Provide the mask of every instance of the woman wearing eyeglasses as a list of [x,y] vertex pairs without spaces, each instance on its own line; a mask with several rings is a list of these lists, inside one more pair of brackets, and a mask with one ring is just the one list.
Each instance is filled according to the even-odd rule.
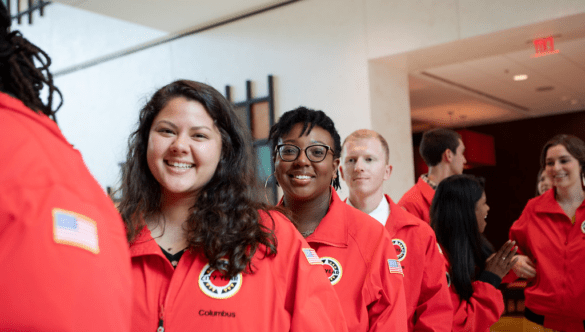
[[292,219],[300,232],[320,257],[329,280],[333,284],[343,308],[349,331],[407,331],[406,305],[402,281],[403,275],[390,238],[382,225],[366,214],[346,204],[340,200],[333,188],[339,188],[338,166],[341,149],[340,138],[331,119],[322,112],[300,107],[284,114],[271,129],[270,134],[276,171],[275,176],[284,193],[281,204],[291,211]]

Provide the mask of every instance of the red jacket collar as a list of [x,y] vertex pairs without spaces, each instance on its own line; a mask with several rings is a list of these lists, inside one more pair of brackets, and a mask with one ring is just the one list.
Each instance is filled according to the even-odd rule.
[[[313,234],[306,238],[306,242],[321,243],[337,247],[348,247],[348,228],[345,211],[347,209],[354,209],[340,199],[333,187],[330,187],[331,193],[331,202],[327,213],[315,230]],[[283,198],[280,199],[279,205],[283,203]]]
[[419,178],[416,185],[420,190],[422,195],[426,201],[427,201],[430,205],[432,201],[435,193],[435,190],[427,183],[421,178]]
[[340,199],[335,190],[331,186],[331,202],[327,213],[312,235],[307,238],[307,242],[316,242],[334,246],[337,247],[348,247],[348,227],[347,214],[343,212],[347,209],[354,209]]
[[12,111],[21,115],[29,118],[34,121],[39,123],[46,128],[59,139],[65,142],[70,145],[65,138],[58,127],[56,123],[43,113],[39,113],[35,112],[30,109],[20,100],[9,95],[5,93],[0,92],[0,107],[8,111]]
[[385,193],[385,197],[389,204],[390,210],[390,214],[387,220],[386,224],[386,228],[392,227],[393,232],[390,234],[394,234],[401,228],[409,226],[418,224],[416,218],[412,215],[393,202],[393,200]]
[[131,257],[134,257],[154,254],[155,255],[163,256],[162,252],[154,239],[151,235],[151,233],[145,225],[132,243],[131,242],[130,251]]
[[[558,203],[555,198],[555,189],[553,188],[547,191],[541,195],[532,199],[531,200],[535,206],[534,209],[535,212],[546,213],[556,213],[566,215],[564,211]],[[585,200],[578,208],[578,210],[585,208]]]

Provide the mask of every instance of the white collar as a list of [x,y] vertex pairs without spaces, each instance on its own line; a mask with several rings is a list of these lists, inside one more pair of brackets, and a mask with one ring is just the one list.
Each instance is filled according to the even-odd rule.
[[[390,209],[388,201],[385,198],[385,196],[382,196],[382,198],[379,204],[373,211],[369,213],[370,216],[377,220],[384,226],[387,220],[390,215]],[[351,206],[354,207],[351,203],[350,199],[348,198],[346,202]]]

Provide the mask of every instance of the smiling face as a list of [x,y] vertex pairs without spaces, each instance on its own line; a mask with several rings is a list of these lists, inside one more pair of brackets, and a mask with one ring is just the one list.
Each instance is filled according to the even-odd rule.
[[383,191],[382,185],[385,180],[389,179],[391,173],[392,167],[386,164],[387,157],[380,141],[376,138],[355,138],[345,142],[342,153],[342,163],[340,167],[340,172],[342,177],[349,187],[350,195],[355,195],[364,197],[368,197]]
[[292,128],[289,133],[283,136],[278,139],[278,144],[292,144],[298,146],[301,150],[297,159],[291,162],[283,161],[276,153],[274,161],[276,170],[275,175],[279,185],[283,188],[285,202],[289,200],[295,200],[304,201],[320,199],[326,200],[329,196],[329,190],[331,182],[336,176],[336,171],[339,164],[339,159],[335,159],[332,153],[328,152],[324,160],[320,162],[312,162],[306,157],[305,148],[311,145],[320,144],[327,145],[333,148],[334,142],[329,132],[319,126],[315,126],[308,135],[305,131],[303,136],[299,137],[303,128],[303,123],[297,123]]
[[161,186],[163,196],[196,196],[200,189],[210,181],[214,174],[221,156],[221,134],[204,107],[198,102],[181,97],[177,97],[170,100],[154,119],[149,135],[147,153],[147,160],[150,171]]
[[564,146],[559,144],[549,147],[546,153],[545,164],[545,171],[552,180],[554,186],[558,188],[570,188],[574,186],[581,186],[581,167],[577,159],[570,154]]
[[487,202],[485,193],[484,191],[480,199],[476,202],[475,211],[478,226],[480,233],[483,233],[487,224],[485,219],[487,218],[488,212],[490,208],[487,204]]

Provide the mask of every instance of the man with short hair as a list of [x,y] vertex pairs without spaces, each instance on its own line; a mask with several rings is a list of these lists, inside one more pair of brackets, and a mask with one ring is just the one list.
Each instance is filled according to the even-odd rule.
[[428,173],[421,176],[413,187],[403,195],[398,204],[410,213],[430,224],[430,217],[429,212],[431,203],[435,193],[436,186],[444,179],[452,175],[462,174],[466,160],[464,156],[465,147],[460,135],[453,130],[441,128],[439,128],[424,132],[420,146],[419,151],[428,168]]
[[386,140],[375,131],[363,129],[354,132],[343,142],[340,169],[341,176],[348,185],[350,193],[347,203],[368,214],[384,224],[391,237],[404,273],[404,287],[407,300],[408,331],[451,331],[453,316],[452,302],[446,280],[444,262],[437,245],[434,233],[428,224],[406,212],[393,202],[388,195],[384,195],[382,186],[384,181],[390,178],[392,167],[389,163],[389,149]]

